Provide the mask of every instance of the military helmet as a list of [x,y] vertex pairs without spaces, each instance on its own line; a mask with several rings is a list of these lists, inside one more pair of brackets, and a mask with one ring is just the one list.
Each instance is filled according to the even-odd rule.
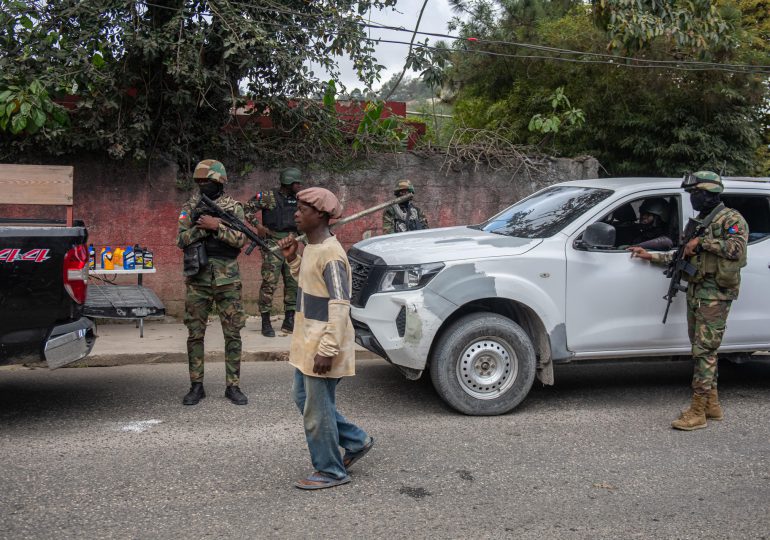
[[193,176],[194,180],[203,180],[207,179],[214,182],[225,184],[227,180],[227,175],[224,165],[219,161],[210,159],[206,159],[198,163],[195,168]]
[[669,210],[667,202],[662,198],[651,198],[644,201],[640,207],[640,213],[645,213],[657,216],[664,222],[668,222]]
[[407,190],[411,193],[415,192],[414,188],[410,180],[406,179],[402,179],[397,182],[395,186],[394,195],[403,190]]
[[298,168],[290,167],[283,169],[280,173],[280,183],[283,185],[290,185],[294,183],[302,183],[301,172]]
[[694,189],[700,189],[714,193],[722,193],[724,189],[720,175],[711,171],[699,171],[694,173],[686,173],[683,179],[681,186],[684,190],[688,192]]

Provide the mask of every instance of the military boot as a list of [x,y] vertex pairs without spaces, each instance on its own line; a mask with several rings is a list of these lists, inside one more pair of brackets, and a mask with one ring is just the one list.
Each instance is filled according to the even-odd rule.
[[722,420],[724,416],[718,398],[718,393],[716,388],[712,388],[709,393],[706,405],[705,413],[706,419],[718,420]]
[[672,427],[676,429],[688,431],[707,427],[705,411],[708,395],[693,394],[692,401],[690,408],[680,414],[679,418],[672,423]]
[[225,398],[226,397],[231,400],[234,404],[239,405],[245,405],[249,402],[247,396],[245,396],[237,385],[232,385],[227,387],[225,394]]
[[202,383],[198,382],[193,382],[189,391],[184,397],[183,400],[183,405],[194,405],[198,404],[200,400],[206,397],[205,391]]
[[272,327],[270,319],[270,312],[266,312],[261,314],[262,318],[262,323],[261,332],[263,336],[268,337],[275,337],[275,333]]
[[294,328],[294,317],[295,313],[292,309],[285,312],[285,317],[283,323],[281,327],[281,331],[288,333],[292,333]]

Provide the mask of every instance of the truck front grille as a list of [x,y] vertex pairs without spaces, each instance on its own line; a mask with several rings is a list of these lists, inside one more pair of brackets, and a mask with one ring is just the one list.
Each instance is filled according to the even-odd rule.
[[348,259],[351,267],[352,279],[351,305],[355,307],[361,308],[365,307],[370,296],[376,293],[379,285],[387,269],[387,267],[380,258],[353,247],[348,251]]
[[352,278],[352,288],[351,303],[356,306],[360,307],[361,294],[365,286],[372,267],[364,262],[351,257],[348,258],[351,266]]

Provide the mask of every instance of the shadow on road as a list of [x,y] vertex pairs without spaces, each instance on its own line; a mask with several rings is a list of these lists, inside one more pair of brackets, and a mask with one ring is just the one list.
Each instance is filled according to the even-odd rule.
[[[65,417],[86,417],[115,409],[162,410],[167,407],[181,407],[179,402],[186,388],[184,365],[125,366],[120,368],[90,368],[49,371],[43,369],[0,371],[0,424],[20,419],[45,421]],[[522,415],[532,408],[573,406],[614,408],[626,405],[631,394],[654,400],[669,400],[672,393],[684,396],[688,394],[692,367],[691,361],[665,361],[652,360],[641,362],[576,363],[555,366],[555,386],[544,386],[536,381],[529,395],[513,413]],[[352,410],[387,412],[403,416],[432,415],[443,416],[459,414],[444,403],[433,389],[428,372],[418,381],[409,381],[384,361],[364,361],[359,366],[357,376],[347,380],[339,387],[339,397],[345,408]],[[254,398],[249,407],[258,407],[259,400],[289,403],[290,367],[282,363],[245,363],[242,385]],[[738,365],[720,361],[720,387],[725,392],[770,393],[770,361],[761,360]],[[207,383],[207,392],[217,399],[222,389],[220,364],[213,362],[209,368],[217,382]]]

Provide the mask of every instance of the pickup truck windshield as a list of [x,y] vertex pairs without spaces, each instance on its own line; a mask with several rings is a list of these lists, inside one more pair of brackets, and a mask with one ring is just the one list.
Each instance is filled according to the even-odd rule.
[[609,196],[612,190],[569,186],[555,186],[544,190],[520,201],[484,223],[478,226],[479,229],[496,234],[529,239],[546,238],[554,235],[582,214]]

